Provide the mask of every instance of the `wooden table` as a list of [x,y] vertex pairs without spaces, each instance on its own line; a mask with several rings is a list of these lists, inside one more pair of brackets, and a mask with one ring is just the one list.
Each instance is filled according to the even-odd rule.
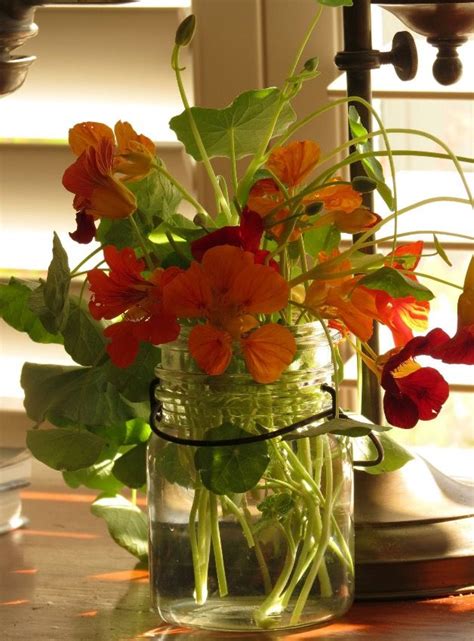
[[4,641],[127,641],[146,639],[157,641],[185,641],[189,639],[228,640],[254,639],[262,641],[282,639],[289,641],[438,641],[468,641],[474,638],[473,622],[474,596],[456,596],[440,599],[418,601],[358,602],[345,617],[335,624],[320,629],[309,629],[293,634],[262,633],[250,634],[197,631],[181,628],[174,628],[160,622],[158,615],[149,612],[147,573],[145,569],[135,566],[133,558],[111,542],[104,523],[90,514],[89,505],[94,495],[86,491],[68,491],[58,480],[53,483],[35,483],[23,494],[25,511],[30,518],[30,527],[0,536],[0,638]]

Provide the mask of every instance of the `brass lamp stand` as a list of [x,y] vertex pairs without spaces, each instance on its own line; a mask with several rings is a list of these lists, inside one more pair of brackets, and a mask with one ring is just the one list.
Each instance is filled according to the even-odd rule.
[[[356,597],[360,599],[379,599],[397,597],[440,596],[474,590],[474,488],[449,478],[419,456],[399,470],[376,476],[356,470],[355,500],[356,556]],[[417,69],[416,43],[408,32],[396,33],[390,53],[372,50],[370,0],[353,0],[353,7],[344,7],[344,50],[336,55],[336,65],[347,73],[347,94],[371,101],[371,71],[387,63],[392,64],[401,80],[409,80],[415,77]],[[428,41],[440,50],[432,70],[440,84],[451,84],[460,78],[462,68],[456,49],[474,29],[474,3],[470,0],[373,0],[374,4],[380,4],[396,15],[409,27],[427,37]],[[378,383],[372,373],[364,367],[362,385],[362,413],[374,423],[380,422],[382,413]],[[370,114],[357,104],[363,125],[371,132]],[[361,167],[351,166],[351,177],[364,173]],[[367,194],[364,205],[373,208],[372,194]],[[378,339],[376,335],[370,345],[378,352]]]

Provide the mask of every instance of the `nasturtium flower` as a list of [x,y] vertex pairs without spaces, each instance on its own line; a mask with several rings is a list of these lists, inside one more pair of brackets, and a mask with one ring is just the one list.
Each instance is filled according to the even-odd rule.
[[463,290],[458,300],[458,323],[457,330],[454,336],[437,347],[435,351],[434,356],[449,364],[459,364],[474,365],[474,256],[470,262],[466,275]]
[[394,342],[395,346],[404,346],[413,336],[413,330],[417,332],[421,332],[427,329],[430,306],[429,301],[418,301],[412,296],[397,298],[392,297],[386,292],[379,290],[371,290],[376,309],[375,318],[390,329]]
[[145,136],[136,133],[129,123],[119,121],[115,126],[115,132],[105,124],[94,122],[84,122],[76,125],[69,131],[69,142],[72,150],[79,158],[64,172],[63,183],[65,188],[75,194],[73,205],[78,213],[76,217],[77,229],[70,234],[73,239],[82,243],[90,242],[95,234],[95,226],[92,221],[101,218],[119,219],[128,217],[136,210],[137,204],[135,196],[124,184],[124,180],[139,180],[149,173],[154,162],[154,143]]
[[114,176],[114,149],[113,142],[108,138],[103,137],[97,145],[88,147],[79,157],[65,172],[63,178],[64,187],[76,195],[75,204],[81,204],[86,213],[97,219],[102,217],[115,219],[127,217],[136,210],[137,203],[134,195],[123,183]]
[[79,156],[90,147],[97,147],[102,139],[108,139],[114,143],[114,133],[112,129],[103,123],[89,121],[77,124],[69,130],[69,145],[73,153],[77,156]]
[[[329,185],[314,192],[306,198],[306,202],[322,202],[326,211],[341,211],[350,214],[362,206],[362,195],[354,189],[350,183]],[[344,180],[340,177],[334,177],[333,182],[340,182]]]
[[206,251],[200,263],[193,261],[189,269],[177,275],[164,291],[164,305],[166,310],[180,318],[203,319],[206,323],[196,325],[191,329],[189,337],[189,350],[201,369],[211,375],[220,375],[227,369],[235,349],[241,352],[251,376],[259,383],[268,383],[277,380],[292,360],[296,349],[294,337],[288,329],[275,323],[260,325],[256,314],[270,314],[283,308],[288,303],[289,285],[272,267],[255,263],[254,255],[238,247],[221,244]]
[[[329,323],[344,331],[349,331],[359,338],[364,341],[369,340],[373,332],[373,321],[377,313],[372,292],[366,288],[357,285],[361,277],[347,274],[338,277],[338,273],[351,271],[351,265],[349,260],[345,259],[334,265],[329,266],[325,275],[313,281],[307,290],[304,305],[321,317],[335,322]],[[339,252],[335,251],[330,255],[321,251],[318,256],[319,263],[322,264],[337,256]]]
[[115,170],[122,175],[123,173],[127,180],[139,180],[149,174],[155,162],[155,145],[149,138],[142,134],[137,134],[131,125],[127,122],[118,121],[114,129],[117,142],[117,147],[115,165]]
[[[301,235],[300,222],[304,222],[306,217],[303,211],[299,220],[285,221],[291,217],[290,209],[283,204],[286,198],[273,178],[266,178],[258,181],[253,185],[250,191],[247,206],[264,218],[265,230],[277,240],[287,236],[290,242],[298,239]],[[313,170],[319,161],[320,155],[319,145],[312,141],[294,141],[285,146],[273,148],[266,165],[267,169],[271,171],[279,181],[291,190],[302,182]],[[292,230],[288,229],[288,225],[292,225]]]
[[81,244],[88,244],[95,238],[96,230],[94,217],[86,212],[85,210],[81,210],[76,213],[76,230],[69,234],[74,241]]
[[163,290],[180,272],[179,268],[157,269],[146,277],[143,274],[146,268],[143,260],[137,258],[132,248],[126,248],[119,250],[112,245],[104,248],[104,257],[110,269],[108,274],[97,268],[88,272],[88,280],[92,295],[89,304],[89,310],[94,320],[105,319],[111,320],[122,317],[120,321],[105,328],[104,335],[111,340],[106,347],[113,363],[119,367],[126,367],[132,364],[135,359],[142,341],[157,345],[175,340],[180,332],[180,327],[175,316],[167,311],[163,305]]
[[255,182],[250,191],[247,205],[249,209],[256,212],[263,218],[283,203],[284,197],[276,183],[272,178],[265,178]]
[[[427,301],[419,301],[413,296],[394,298],[386,292],[379,290],[372,290],[375,300],[377,311],[376,319],[381,323],[387,326],[391,331],[395,346],[400,347],[406,344],[413,336],[413,330],[417,332],[425,331],[428,327],[428,318],[431,304]],[[408,272],[414,270],[419,263],[424,245],[423,240],[398,246],[394,251],[386,256],[385,264],[397,269],[404,269],[407,277],[415,281],[417,280],[415,275]]]
[[356,234],[369,229],[373,227],[381,221],[381,217],[377,214],[364,207],[359,207],[350,212],[342,210],[332,210],[326,211],[316,217],[310,228],[319,228],[328,225],[333,225],[340,231],[344,233]]
[[294,141],[285,146],[277,147],[273,149],[266,164],[266,166],[278,179],[288,187],[293,187],[301,183],[314,169],[319,162],[320,154],[320,149],[318,144],[312,141],[304,140],[306,141]]
[[431,420],[437,417],[442,407],[449,395],[449,385],[437,370],[431,367],[422,367],[414,360],[416,356],[423,355],[433,356],[438,346],[444,344],[449,337],[442,329],[434,329],[425,336],[412,338],[403,348],[395,349],[384,364],[381,377],[381,384],[385,392],[383,403],[385,416],[392,425],[406,429],[414,427],[419,420]]
[[268,258],[271,252],[260,249],[260,244],[264,229],[263,221],[257,213],[245,207],[240,217],[240,225],[236,226],[225,226],[207,234],[191,242],[191,252],[193,257],[196,261],[200,262],[207,250],[215,246],[228,245],[234,246],[250,252],[254,254],[255,263],[260,264],[267,264],[278,271],[279,267],[275,260]]

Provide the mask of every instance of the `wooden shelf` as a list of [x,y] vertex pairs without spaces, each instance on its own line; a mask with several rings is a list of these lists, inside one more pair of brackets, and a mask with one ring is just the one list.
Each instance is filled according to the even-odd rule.
[[[193,631],[163,624],[157,615],[150,612],[146,568],[135,566],[133,558],[113,543],[107,533],[105,523],[90,514],[89,505],[95,495],[89,490],[71,492],[49,473],[39,474],[36,464],[33,485],[23,492],[24,510],[31,520],[28,527],[2,536],[0,543],[2,550],[0,565],[3,579],[0,585],[0,604],[3,634],[8,641],[23,641],[31,637],[36,641],[67,641],[71,640],[108,641],[151,639],[157,641],[187,641],[192,638],[210,641],[237,640],[262,640],[261,634],[235,634],[220,632]],[[404,638],[414,641],[466,641],[470,636],[474,597],[467,595],[439,599],[356,603],[347,615],[334,624],[318,629],[308,629],[293,633],[267,633],[265,639],[293,641],[381,641],[399,641]]]

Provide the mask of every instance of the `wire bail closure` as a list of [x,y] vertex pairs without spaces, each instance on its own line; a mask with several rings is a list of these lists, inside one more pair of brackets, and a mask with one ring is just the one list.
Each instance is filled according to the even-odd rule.
[[[332,386],[325,384],[321,384],[321,390],[331,395],[332,407],[286,426],[268,433],[257,434],[246,437],[227,439],[218,439],[214,440],[185,438],[172,435],[160,429],[157,425],[162,420],[162,403],[155,396],[156,387],[161,383],[158,377],[151,381],[149,388],[150,414],[149,424],[153,432],[162,439],[175,444],[199,447],[234,446],[269,440],[281,436],[285,436],[296,430],[306,427],[314,421],[336,416],[336,392]],[[372,467],[382,462],[384,457],[383,445],[371,430],[368,435],[377,452],[377,457],[372,460],[353,461],[353,466],[364,467]],[[349,417],[343,412],[339,410],[339,418],[346,419]]]

